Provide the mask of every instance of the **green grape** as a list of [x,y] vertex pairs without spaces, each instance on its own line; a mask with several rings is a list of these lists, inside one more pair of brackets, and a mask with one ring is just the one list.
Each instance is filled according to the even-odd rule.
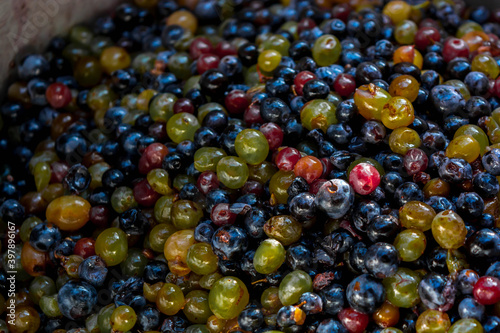
[[105,261],[108,266],[115,266],[119,264],[126,259],[128,251],[128,246],[127,237],[124,231],[118,228],[108,228],[101,232],[97,238],[95,245],[95,250],[96,254],[100,256]]
[[249,164],[257,164],[262,163],[266,159],[269,152],[269,145],[267,140],[265,136],[260,131],[253,129],[243,129],[237,136],[235,140],[235,150],[239,157],[240,157]]
[[341,55],[342,47],[338,38],[332,35],[325,34],[315,40],[312,50],[312,54],[313,58],[318,65],[319,66],[329,66],[336,63]]
[[149,104],[149,113],[153,121],[158,122],[167,122],[174,115],[173,108],[174,105],[177,100],[176,96],[170,93],[161,93],[154,96]]
[[443,83],[445,85],[450,85],[456,87],[462,95],[465,100],[467,101],[471,98],[471,94],[467,87],[467,86],[463,81],[455,79],[451,79],[453,80],[448,80]]
[[469,125],[464,125],[462,126],[455,132],[454,137],[455,138],[459,136],[465,135],[469,135],[473,137],[479,143],[480,147],[480,151],[481,155],[484,154],[486,148],[489,144],[489,139],[485,132],[478,126],[477,125],[467,124]]
[[296,177],[293,171],[288,171],[278,170],[271,178],[269,184],[269,190],[272,196],[274,196],[277,203],[286,204],[289,196],[287,191],[289,187],[293,181]]
[[156,192],[163,195],[168,195],[174,192],[170,185],[170,178],[168,173],[166,170],[158,168],[159,169],[154,169],[148,172],[147,177],[148,182],[152,189]]
[[217,165],[217,177],[219,181],[227,187],[231,189],[237,189],[243,187],[247,180],[249,176],[249,172],[248,167],[245,161],[241,158],[233,156],[228,156],[220,159]]
[[156,299],[156,304],[159,311],[167,315],[172,316],[176,314],[180,310],[181,310],[185,303],[184,295],[180,287],[174,284],[170,283],[165,283],[159,292]]
[[295,219],[291,216],[287,215],[278,215],[271,218],[266,222],[263,228],[264,231],[268,237],[273,238],[279,241],[283,245],[287,246],[298,241],[302,234],[302,224]]
[[262,307],[271,313],[277,313],[279,310],[283,305],[280,300],[279,295],[279,288],[274,286],[273,286],[264,290],[261,295],[261,301]]
[[139,205],[135,199],[133,191],[130,187],[122,186],[115,189],[111,196],[111,204],[114,210],[118,213],[122,213],[126,211],[131,208],[137,207]]
[[57,300],[57,294],[54,293],[53,295],[45,295],[40,298],[39,302],[39,306],[42,311],[47,317],[52,318],[58,317],[62,316],[62,315],[59,308]]
[[195,228],[203,217],[203,211],[201,207],[196,203],[192,201],[188,200],[178,200],[173,203],[171,212],[171,216],[172,224],[177,228],[182,230],[183,229]]
[[284,306],[292,305],[298,302],[300,297],[304,293],[313,291],[312,286],[312,280],[310,276],[305,272],[301,270],[296,270],[289,273],[284,277],[279,286],[279,298],[281,302]]
[[274,50],[265,50],[260,53],[260,54],[258,58],[258,62],[257,62],[259,69],[264,75],[268,76],[272,76],[273,71],[278,67],[282,59],[282,56],[278,51]]
[[422,231],[415,229],[406,229],[401,232],[397,235],[395,240],[394,245],[398,251],[402,261],[409,262],[416,260],[424,253],[426,246],[427,241],[425,235]]
[[218,257],[214,253],[210,244],[206,243],[197,243],[192,245],[189,249],[187,256],[187,264],[190,269],[196,274],[205,275],[210,274],[216,272],[218,265]]
[[[183,88],[183,95],[186,95],[188,91],[189,91],[192,89],[196,89],[200,90],[201,88],[200,84],[199,83],[201,76],[202,75],[194,75],[196,76],[192,76],[185,81]],[[198,112],[199,114],[199,110],[198,108]]]
[[92,30],[85,26],[81,25],[74,25],[70,30],[68,35],[70,42],[74,43],[78,43],[87,46],[89,46],[94,36],[92,32]]
[[187,294],[185,298],[186,302],[184,307],[183,312],[188,320],[193,323],[200,324],[205,324],[209,317],[213,315],[212,311],[210,309],[208,300],[209,294],[207,291],[201,290],[193,290]]
[[173,180],[172,184],[174,189],[178,190],[176,191],[181,191],[184,186],[185,185],[189,183],[196,183],[196,180],[191,176],[183,174],[178,174]]
[[200,278],[199,283],[201,287],[208,290],[212,289],[212,288],[217,281],[223,277],[223,275],[217,271],[216,272],[209,274],[204,275]]
[[286,251],[282,244],[278,241],[274,239],[267,239],[262,241],[256,251],[254,256],[253,263],[255,269],[258,273],[265,274],[269,274],[276,271],[285,261]]
[[106,110],[111,107],[116,99],[116,95],[113,90],[109,87],[105,85],[101,85],[93,87],[89,92],[87,99],[87,104],[91,110],[96,111],[102,110]]
[[469,318],[467,319],[461,319],[455,322],[450,328],[448,332],[449,333],[483,333],[483,328],[480,322],[475,319]]
[[70,43],[64,48],[62,53],[63,57],[70,61],[72,65],[74,65],[82,58],[90,55],[90,53],[89,49],[85,45],[78,43]]
[[289,55],[288,51],[290,46],[290,43],[287,38],[280,34],[273,34],[260,45],[260,47],[264,50],[273,50],[277,51],[283,56],[287,56]]
[[495,59],[491,55],[484,53],[478,53],[473,59],[471,63],[471,70],[481,72],[485,74],[490,79],[496,79],[500,73],[500,68]]
[[401,209],[400,207],[399,215],[402,226],[406,228],[412,228],[417,229],[424,232],[432,228],[432,222],[436,214],[433,208],[429,205],[425,203],[418,201],[408,201]]
[[156,54],[151,52],[144,52],[139,54],[134,58],[132,62],[131,67],[138,72],[138,73],[143,74],[154,69],[155,62],[156,60]]
[[162,224],[171,222],[171,212],[173,204],[174,198],[174,194],[169,194],[171,195],[166,195],[159,198],[155,204],[153,212],[154,216],[156,220],[157,221]]
[[442,247],[446,249],[456,249],[460,247],[465,243],[467,232],[464,222],[458,214],[452,210],[447,210],[439,213],[435,216],[432,222],[432,234],[437,243]]
[[416,324],[416,331],[419,333],[447,333],[451,325],[450,320],[448,316],[445,312],[441,312],[436,310],[428,309],[419,315]]
[[31,216],[27,218],[26,218],[22,224],[20,228],[19,234],[21,239],[24,243],[29,241],[29,239],[31,232],[35,226],[43,222],[41,219],[35,216]]
[[91,313],[85,320],[85,327],[88,332],[89,333],[99,333],[100,331],[98,325],[98,314],[96,313]]
[[239,278],[227,276],[218,280],[213,286],[209,294],[209,306],[211,310],[218,318],[225,319],[231,319],[237,317],[244,308],[245,308],[249,301],[249,294],[246,285]]
[[142,252],[140,249],[130,248],[127,257],[120,265],[120,268],[123,275],[132,277],[133,276],[142,276],[145,268],[149,260]]
[[149,243],[153,251],[163,253],[166,240],[174,233],[179,230],[169,223],[160,223],[154,227],[149,234]]
[[303,107],[300,114],[302,124],[307,130],[319,129],[326,133],[329,126],[338,122],[336,116],[336,108],[334,104],[324,99],[315,99],[306,103]]
[[191,76],[191,69],[190,69],[192,61],[187,53],[183,52],[174,53],[169,59],[168,62],[168,67],[171,72],[179,79],[184,80]]
[[206,325],[207,328],[210,333],[218,333],[223,332],[225,326],[227,321],[223,319],[218,318],[214,315],[213,315],[208,318]]
[[40,162],[35,165],[35,166],[33,174],[34,174],[34,178],[36,187],[38,192],[39,192],[43,189],[49,184],[51,176],[51,171],[50,166],[48,163],[44,162]]
[[50,277],[44,276],[36,276],[29,286],[29,297],[37,306],[42,296],[46,296],[55,294],[57,292],[55,283]]
[[167,133],[170,139],[175,143],[179,143],[183,141],[188,140],[193,141],[195,132],[201,127],[197,119],[194,115],[187,113],[183,112],[174,115],[168,120],[167,125]]
[[421,144],[421,140],[418,133],[414,130],[407,127],[399,127],[392,132],[389,137],[389,145],[392,151],[395,153],[403,155],[409,150],[413,148],[418,148]]
[[118,331],[125,332],[131,330],[134,326],[137,320],[137,315],[132,307],[126,305],[122,305],[113,310],[111,317],[111,323],[113,331]]
[[102,176],[105,172],[111,168],[109,164],[105,162],[100,162],[94,164],[88,168],[91,178],[91,182],[89,187],[90,189],[94,189],[100,187],[102,187]]
[[464,23],[459,26],[457,30],[456,35],[457,38],[461,38],[466,34],[473,31],[480,32],[484,31],[481,25],[475,22],[471,21],[465,21]]
[[413,21],[409,20],[404,20],[396,25],[396,27],[394,31],[394,37],[399,44],[405,45],[409,45],[414,43],[416,34],[418,29],[418,28],[417,24]]
[[194,159],[194,165],[195,169],[201,172],[208,171],[216,171],[218,163],[222,158],[227,156],[224,150],[220,148],[208,147],[202,147],[195,152]]
[[93,56],[100,57],[101,53],[102,54],[103,50],[114,45],[114,43],[112,39],[108,37],[101,36],[97,36],[92,39],[90,46],[90,50]]
[[402,266],[393,276],[385,278],[382,282],[385,288],[387,300],[391,302],[393,305],[404,308],[409,308],[416,305],[420,302],[420,297],[418,292],[418,288],[421,278],[417,273],[407,268],[402,268]]
[[101,333],[111,333],[112,328],[111,321],[111,316],[116,306],[112,303],[104,307],[99,311],[98,316],[98,326],[100,330]]
[[393,327],[388,327],[390,328],[386,328],[379,332],[382,333],[404,333],[401,330]]
[[271,178],[278,170],[274,165],[273,163],[266,161],[265,161],[260,164],[252,165],[248,165],[249,173],[249,179],[264,184],[271,179]]
[[386,104],[391,98],[391,96],[388,92],[372,83],[360,86],[356,90],[354,96],[354,100],[359,112],[365,119],[370,120],[381,120],[381,112],[383,108]]

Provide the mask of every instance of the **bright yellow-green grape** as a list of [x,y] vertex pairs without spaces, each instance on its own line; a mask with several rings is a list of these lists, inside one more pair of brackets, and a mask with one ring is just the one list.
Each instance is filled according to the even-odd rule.
[[293,171],[286,171],[280,170],[271,177],[269,185],[269,189],[270,193],[274,196],[277,202],[283,204],[287,203],[288,195],[287,191],[290,185],[293,181],[295,179],[295,175]]
[[417,24],[413,21],[409,20],[404,20],[396,25],[394,32],[394,37],[399,44],[406,45],[413,44],[415,40],[415,38],[418,28]]
[[227,156],[229,157],[224,157],[218,162],[217,167],[217,177],[219,181],[227,187],[231,189],[237,189],[243,187],[249,176],[249,172],[248,167],[245,161],[241,158],[233,156]]
[[287,246],[296,242],[300,239],[302,232],[302,224],[295,219],[291,216],[287,215],[278,215],[270,218],[264,225],[263,229],[268,237],[273,238],[277,240],[282,244]]
[[127,305],[123,305],[118,307],[114,309],[111,315],[111,323],[113,331],[118,331],[125,332],[131,330],[134,326],[137,320],[137,316],[133,308]]
[[210,290],[217,281],[223,277],[223,275],[217,271],[216,272],[202,276],[199,281],[200,287],[204,288],[205,289]]
[[420,297],[418,291],[418,287],[421,279],[420,275],[410,269],[401,267],[393,276],[385,278],[382,282],[385,288],[387,300],[396,306],[406,308],[414,306],[420,302]]
[[191,76],[191,72],[190,68],[192,61],[187,53],[183,52],[178,52],[169,57],[168,63],[168,67],[170,71],[178,78],[184,80]]
[[457,30],[456,35],[457,39],[462,37],[469,32],[473,31],[477,31],[482,32],[483,30],[482,26],[478,23],[473,21],[467,21],[462,24],[461,24]]
[[191,271],[187,264],[187,257],[189,249],[192,245],[196,242],[194,238],[194,231],[190,229],[182,230],[173,233],[166,241],[164,247],[164,255],[168,263],[169,268],[172,273],[181,276],[187,275]]
[[130,248],[127,257],[120,265],[121,272],[126,276],[142,276],[145,268],[149,260],[142,252],[142,250],[137,248]]
[[397,235],[395,240],[394,245],[398,251],[402,261],[409,262],[413,261],[417,259],[422,255],[425,250],[426,246],[426,239],[425,235],[422,231],[415,229],[406,229],[401,232]]
[[35,167],[33,173],[36,187],[38,192],[45,188],[49,184],[51,176],[51,171],[50,166],[48,163],[44,162],[40,162],[35,165]]
[[296,40],[298,39],[298,23],[294,21],[287,21],[289,22],[285,22],[280,28],[280,30],[288,31],[289,32],[293,35]]
[[480,322],[475,319],[469,318],[465,319],[461,319],[455,322],[450,328],[448,332],[449,333],[483,333],[483,328]]
[[195,273],[201,275],[205,275],[213,273],[217,270],[218,266],[218,257],[214,253],[210,244],[204,242],[193,244],[189,249],[187,255],[187,264],[190,269]]
[[264,290],[261,295],[261,301],[262,307],[271,313],[277,313],[278,311],[283,305],[280,300],[279,295],[279,288],[274,286],[273,286]]
[[59,160],[56,153],[53,151],[41,151],[43,152],[38,152],[34,154],[29,163],[29,169],[32,174],[36,165],[41,162],[45,162],[51,164],[51,163]]
[[312,50],[312,56],[316,63],[320,66],[328,66],[337,63],[338,60],[342,51],[342,47],[340,42],[337,37],[329,34],[325,34],[318,38],[314,43]]
[[153,121],[158,122],[167,122],[174,114],[173,110],[173,106],[177,99],[177,97],[170,93],[162,93],[156,95],[151,101],[149,105],[149,113]]
[[136,108],[145,112],[149,110],[149,104],[150,102],[154,97],[157,93],[157,91],[153,89],[144,89],[137,97],[136,104]]
[[407,127],[399,127],[394,130],[391,134],[389,138],[389,145],[392,151],[399,154],[404,155],[407,151],[411,149],[420,147],[421,143],[421,139],[416,131]]
[[286,306],[288,305],[292,305],[298,302],[300,297],[304,293],[313,291],[312,286],[312,280],[310,276],[305,272],[301,270],[294,270],[286,275],[281,282],[279,286],[279,298],[282,304]]
[[162,253],[164,250],[165,242],[171,235],[177,231],[177,230],[172,224],[168,223],[160,223],[154,227],[149,234],[149,243],[153,251]]
[[455,79],[451,79],[453,80],[448,80],[443,83],[444,84],[453,86],[457,88],[462,95],[466,101],[470,99],[471,95],[469,90],[468,90],[467,86],[463,81]]
[[414,119],[414,109],[412,104],[407,98],[399,96],[391,98],[384,106],[381,112],[381,120],[386,127],[390,129],[395,129],[401,127],[408,126],[413,123]]
[[209,306],[214,315],[222,319],[232,319],[238,316],[248,303],[249,301],[249,294],[245,283],[238,278],[229,276],[220,279],[216,282],[210,291],[209,296]]
[[163,195],[168,195],[174,192],[170,185],[170,179],[169,175],[167,171],[163,169],[158,168],[152,170],[148,172],[147,176],[147,180],[152,189],[156,192]]
[[202,147],[195,152],[194,159],[194,165],[195,169],[201,172],[208,171],[216,171],[218,163],[223,157],[227,156],[226,152],[222,148],[206,147]]
[[417,99],[419,91],[420,84],[418,82],[413,76],[409,75],[400,75],[392,81],[389,87],[389,92],[393,97],[397,96],[401,96],[407,98],[410,102],[414,102]]
[[391,96],[388,92],[372,83],[360,86],[356,90],[354,96],[354,100],[356,105],[359,112],[365,119],[370,120],[381,120],[381,112],[385,104],[390,100]]
[[412,8],[410,4],[405,2],[406,1],[398,0],[389,2],[384,6],[383,10],[383,14],[387,15],[391,20],[393,24],[397,24],[405,20],[409,19],[412,11]]
[[127,258],[128,248],[127,237],[124,231],[118,228],[112,227],[114,228],[109,228],[100,233],[96,240],[95,246],[95,250],[96,254],[100,256],[104,260],[108,266],[114,266],[119,264]]
[[454,134],[454,139],[460,136],[465,135],[469,135],[471,136],[479,143],[481,156],[483,154],[484,154],[486,148],[489,144],[489,139],[485,132],[479,126],[470,124],[469,124],[461,126]]
[[265,184],[278,170],[273,163],[266,161],[265,161],[260,164],[254,165],[248,165],[249,173],[249,179],[252,180],[256,181],[260,183]]
[[321,129],[325,133],[329,126],[338,122],[336,116],[336,108],[334,104],[326,100],[320,99],[315,99],[306,103],[303,107],[300,114],[301,118],[302,125],[309,130],[317,129]]
[[399,211],[399,216],[402,226],[406,228],[412,228],[417,229],[421,231],[426,231],[431,229],[433,220],[436,215],[436,213],[433,208],[429,205],[423,202],[417,201],[410,201],[405,204]]
[[99,329],[103,333],[111,333],[111,316],[116,306],[112,303],[104,307],[99,311],[97,320]]
[[182,112],[174,115],[168,120],[167,125],[167,133],[170,139],[175,143],[179,143],[185,140],[193,141],[195,132],[200,128],[200,124],[195,116],[191,114]]
[[171,216],[172,223],[176,228],[181,229],[186,229],[195,228],[203,217],[203,211],[202,207],[195,202],[188,200],[178,200],[173,203],[172,207]]
[[205,116],[209,113],[213,111],[219,111],[224,112],[227,116],[227,111],[224,107],[224,106],[218,103],[212,102],[204,104],[198,108],[198,120],[200,124],[203,123]]
[[283,56],[287,56],[289,55],[288,51],[290,46],[290,43],[287,38],[280,34],[273,34],[263,42],[260,46],[263,50],[273,50],[277,51]]
[[449,328],[450,328],[451,324],[448,314],[445,312],[441,312],[436,310],[428,309],[419,315],[416,324],[416,331],[419,333],[447,333]]
[[40,300],[42,296],[47,296],[55,294],[57,292],[56,287],[54,281],[50,277],[44,276],[38,276],[30,283],[29,290],[29,297],[34,303],[38,305]]
[[131,60],[130,56],[124,48],[116,46],[111,46],[104,49],[101,54],[100,58],[100,62],[103,69],[106,73],[110,74],[117,70],[124,69],[130,66]]
[[24,242],[28,242],[31,232],[36,225],[43,223],[43,221],[39,218],[35,216],[31,216],[27,218],[26,218],[22,224],[19,232],[21,239]]
[[[174,195],[167,195],[159,198],[155,204],[153,213],[154,213],[155,220],[162,224],[171,222],[171,211],[174,199]],[[163,248],[160,250],[163,251]]]
[[257,63],[260,71],[265,75],[271,75],[273,71],[277,68],[281,61],[282,57],[282,55],[277,50],[273,50],[269,49],[270,50],[265,50],[261,52],[258,58],[258,62]]
[[483,73],[490,79],[496,79],[500,73],[500,67],[492,56],[488,54],[484,53],[480,53],[475,56],[471,63],[471,71],[478,71]]
[[450,158],[460,158],[465,160],[470,163],[474,161],[479,157],[481,149],[479,143],[475,138],[470,135],[461,135],[456,137],[451,141],[446,149],[446,156]]
[[89,167],[88,170],[91,176],[91,182],[89,186],[90,189],[94,189],[102,186],[102,176],[105,172],[111,168],[109,164],[105,162],[98,162]]
[[39,306],[42,311],[47,317],[52,318],[59,317],[63,315],[60,311],[57,300],[57,294],[53,293],[55,294],[49,295],[45,295],[41,297],[39,302]]
[[184,295],[180,287],[174,284],[170,283],[165,283],[158,293],[156,300],[156,305],[159,311],[167,315],[171,316],[177,314],[179,310],[181,310],[185,304],[185,300]]
[[275,239],[267,239],[262,241],[256,251],[254,256],[253,263],[255,269],[258,273],[265,274],[269,274],[277,270],[284,263],[286,254],[286,250],[280,242]]
[[432,224],[432,233],[434,238],[440,246],[446,249],[456,249],[460,247],[465,243],[467,231],[463,220],[457,213],[452,210],[448,210],[438,213],[434,218]]
[[188,293],[185,297],[186,302],[183,311],[188,320],[193,323],[200,324],[205,324],[209,317],[213,315],[212,311],[210,309],[208,300],[209,294],[207,291],[201,290],[193,290]]
[[137,207],[139,205],[135,199],[132,189],[126,186],[122,186],[115,189],[115,190],[111,196],[111,204],[114,210],[118,213],[122,213],[126,211],[131,208]]
[[235,148],[237,155],[244,160],[249,164],[257,164],[262,163],[266,159],[269,152],[269,145],[267,140],[263,133],[257,130],[253,129],[243,129],[237,136],[235,140]]

